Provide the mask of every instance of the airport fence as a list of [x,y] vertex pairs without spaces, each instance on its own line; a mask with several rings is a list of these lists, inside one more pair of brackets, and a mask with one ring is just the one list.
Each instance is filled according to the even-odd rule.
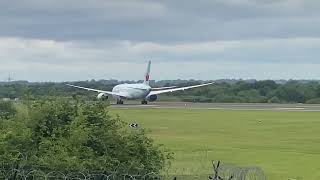
[[260,168],[256,167],[240,167],[232,165],[228,165],[220,163],[220,161],[213,161],[213,168],[211,174],[193,175],[161,175],[153,172],[141,175],[135,174],[120,174],[116,172],[105,173],[92,172],[88,173],[88,172],[59,171],[44,170],[39,168],[25,168],[27,167],[19,168],[17,165],[15,168],[5,167],[0,168],[0,179],[9,180],[209,180],[265,180],[267,179],[264,173]]

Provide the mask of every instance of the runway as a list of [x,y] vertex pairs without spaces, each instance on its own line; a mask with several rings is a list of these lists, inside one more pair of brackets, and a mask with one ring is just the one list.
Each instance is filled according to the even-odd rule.
[[113,108],[119,108],[123,109],[138,108],[161,109],[196,109],[219,110],[241,110],[270,111],[291,111],[314,112],[320,112],[320,105],[298,104],[267,104],[251,103],[253,104],[247,103],[202,103],[180,102],[158,102],[150,103],[147,105],[142,105],[138,102],[134,101],[126,101],[125,104],[121,105],[111,104],[112,109]]

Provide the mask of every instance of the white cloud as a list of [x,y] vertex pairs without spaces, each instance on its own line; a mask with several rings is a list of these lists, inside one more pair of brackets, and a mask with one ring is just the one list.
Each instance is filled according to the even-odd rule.
[[[299,38],[277,39],[266,39],[230,41],[211,41],[207,42],[167,44],[163,43],[141,42],[122,41],[93,43],[84,41],[60,41],[31,39],[7,37],[2,37],[0,40],[0,60],[1,64],[0,71],[5,74],[11,73],[16,74],[18,79],[36,80],[45,81],[49,80],[54,81],[72,80],[98,78],[140,79],[144,69],[144,63],[150,59],[158,66],[155,72],[157,79],[193,78],[198,79],[233,78],[291,78],[300,77],[304,74],[308,77],[312,77],[311,72],[315,72],[314,79],[320,74],[314,70],[319,67],[320,63],[316,58],[320,47],[320,38]],[[312,70],[310,71],[297,70],[301,66]],[[284,68],[288,74],[284,74]],[[166,73],[162,73],[165,69]]]
[[[120,60],[124,62],[136,61],[136,60],[148,55],[152,58],[153,53],[159,55],[163,54],[163,58],[172,55],[182,59],[189,56],[203,55],[218,55],[222,53],[232,53],[232,51],[246,50],[251,50],[254,52],[268,51],[281,52],[281,50],[311,49],[320,48],[320,38],[298,38],[276,39],[237,40],[225,41],[215,41],[203,42],[167,44],[163,43],[141,42],[121,41],[109,42],[93,44],[92,42],[80,41],[65,41],[43,40],[19,38],[14,38],[2,37],[0,40],[0,57],[3,59],[9,59],[14,61],[27,62],[52,62],[59,63],[57,62],[67,61],[71,63],[85,62],[89,60],[99,62],[97,61],[117,62]],[[200,62],[203,59],[199,58]]]

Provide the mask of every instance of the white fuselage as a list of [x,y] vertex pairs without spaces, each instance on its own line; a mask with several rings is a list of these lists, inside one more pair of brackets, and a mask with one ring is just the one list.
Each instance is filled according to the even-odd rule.
[[[137,84],[124,84],[116,85],[112,90],[112,92],[120,94],[123,94],[123,98],[124,97],[128,99],[142,99],[142,100],[146,99],[146,98],[151,91],[151,87],[149,85],[141,83]],[[120,97],[114,96],[115,98],[119,98]],[[120,98],[122,98],[121,96]]]

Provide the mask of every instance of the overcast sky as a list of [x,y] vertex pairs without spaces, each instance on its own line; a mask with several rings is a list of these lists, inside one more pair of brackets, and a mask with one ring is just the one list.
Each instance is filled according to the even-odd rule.
[[285,79],[320,79],[320,0],[160,0],[11,0],[0,0],[0,81],[5,80],[10,72],[14,79],[20,79],[32,81],[61,81],[99,79],[107,79],[136,80],[142,79],[147,61],[152,60],[152,71],[151,78],[156,80],[169,79],[201,79],[206,80],[226,78]]

